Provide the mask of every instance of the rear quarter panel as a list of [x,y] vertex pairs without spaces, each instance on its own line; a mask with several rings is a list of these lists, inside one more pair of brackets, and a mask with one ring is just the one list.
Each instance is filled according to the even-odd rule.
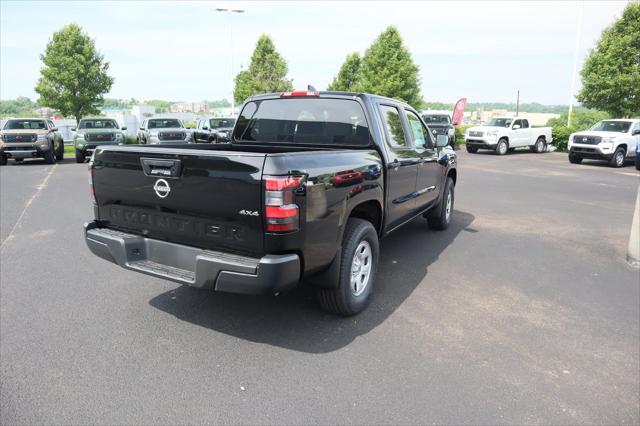
[[265,163],[264,175],[273,175],[299,174],[307,176],[306,183],[302,191],[296,195],[296,202],[299,206],[301,226],[299,231],[293,234],[283,235],[265,234],[265,250],[269,253],[300,251],[304,261],[304,274],[313,273],[328,265],[334,258],[341,241],[345,223],[353,209],[359,204],[373,200],[383,209],[383,162],[379,153],[372,149],[359,150],[317,151],[310,153],[291,153],[279,155],[269,155]]

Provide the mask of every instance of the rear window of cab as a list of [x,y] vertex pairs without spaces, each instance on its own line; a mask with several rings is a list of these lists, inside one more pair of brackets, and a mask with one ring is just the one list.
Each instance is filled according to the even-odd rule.
[[370,142],[369,131],[364,112],[361,105],[356,101],[348,99],[310,98],[271,99],[259,100],[248,102],[241,111],[233,136],[234,141],[241,142],[286,143],[356,146],[367,146]]

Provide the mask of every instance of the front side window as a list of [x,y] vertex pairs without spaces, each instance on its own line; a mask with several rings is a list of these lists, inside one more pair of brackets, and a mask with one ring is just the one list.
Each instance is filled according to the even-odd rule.
[[115,120],[110,119],[106,120],[104,119],[82,119],[79,124],[78,129],[114,129],[119,128]]
[[406,137],[400,116],[398,109],[394,107],[385,105],[380,105],[380,111],[386,127],[389,144],[393,147],[407,147]]
[[44,120],[9,120],[4,124],[3,130],[46,130],[47,126]]
[[500,127],[509,127],[513,121],[512,119],[508,118],[494,118],[492,119],[491,119],[485,123],[485,126]]
[[369,130],[362,107],[358,102],[348,99],[308,98],[291,98],[287,99],[269,99],[253,101],[246,104],[237,120],[232,140],[239,142],[287,143],[332,145],[348,145],[367,146],[370,142]]
[[519,126],[519,128],[522,128],[522,124],[521,120],[515,120],[514,124],[513,122],[513,126],[515,129],[515,126]]
[[614,132],[625,133],[629,130],[631,123],[632,122],[622,121],[605,120],[597,123],[589,130],[595,131]]
[[183,127],[180,121],[176,119],[150,119],[148,122],[148,129],[161,128],[181,128]]
[[419,149],[423,149],[431,146],[429,133],[428,131],[420,120],[418,116],[411,111],[405,110],[407,117],[413,136],[415,148]]

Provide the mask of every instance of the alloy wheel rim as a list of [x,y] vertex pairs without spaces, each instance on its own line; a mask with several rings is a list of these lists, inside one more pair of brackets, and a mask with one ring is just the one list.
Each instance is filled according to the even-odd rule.
[[447,222],[447,224],[450,220],[451,213],[452,207],[452,198],[451,191],[449,191],[447,195],[446,207],[445,212],[445,218]]
[[368,241],[364,240],[359,243],[356,249],[352,260],[350,285],[351,291],[354,296],[359,296],[364,292],[368,285],[372,268],[372,250]]
[[622,153],[623,152],[619,152],[616,156],[616,162],[618,165],[622,165],[624,161],[624,157]]
[[502,154],[506,153],[507,149],[506,143],[502,142],[500,143],[500,147],[499,149]]
[[543,146],[542,142],[540,141],[538,141],[537,146],[537,150],[538,152],[542,152]]

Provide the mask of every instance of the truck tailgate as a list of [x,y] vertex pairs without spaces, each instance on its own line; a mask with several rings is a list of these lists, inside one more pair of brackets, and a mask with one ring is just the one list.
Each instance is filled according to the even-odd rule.
[[258,256],[263,253],[262,192],[262,171],[266,154],[254,153],[172,148],[126,147],[102,147],[96,151],[93,166],[93,187],[97,205],[97,218],[103,226],[153,238],[208,249],[216,249]]

